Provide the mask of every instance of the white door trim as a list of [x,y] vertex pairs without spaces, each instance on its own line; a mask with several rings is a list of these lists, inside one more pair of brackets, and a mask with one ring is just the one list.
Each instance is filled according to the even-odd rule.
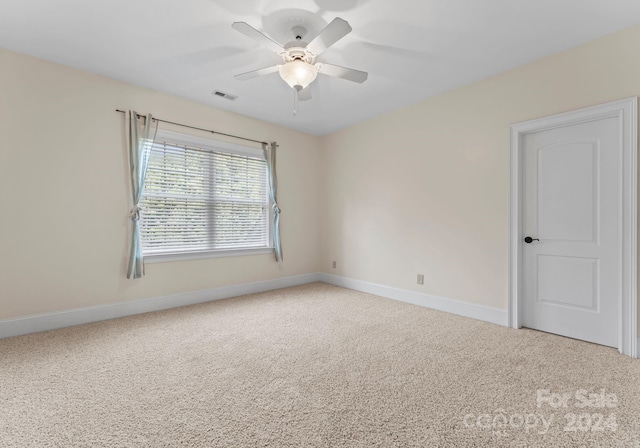
[[637,154],[638,150],[637,129],[638,122],[637,115],[638,105],[637,96],[596,106],[515,124],[510,127],[510,191],[509,258],[509,292],[508,309],[509,327],[518,328],[522,326],[522,233],[522,158],[523,136],[529,133],[543,131],[559,127],[612,117],[619,117],[621,125],[620,132],[623,149],[623,155],[620,168],[622,193],[621,203],[622,217],[621,241],[622,249],[621,295],[619,305],[619,329],[618,348],[621,354],[638,358],[637,315],[637,221],[638,198],[637,189]]

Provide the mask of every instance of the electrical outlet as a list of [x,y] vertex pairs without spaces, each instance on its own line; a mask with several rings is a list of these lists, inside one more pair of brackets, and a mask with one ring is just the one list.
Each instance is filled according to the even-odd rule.
[[420,285],[424,285],[424,275],[420,274],[418,274],[417,277],[417,284]]
[[335,269],[336,269],[337,265],[336,261],[332,261],[332,268]]

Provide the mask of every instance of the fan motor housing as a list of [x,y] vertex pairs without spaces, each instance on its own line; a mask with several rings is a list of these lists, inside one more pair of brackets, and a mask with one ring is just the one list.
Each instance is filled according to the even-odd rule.
[[303,47],[300,47],[300,42],[291,42],[291,44],[295,44],[297,46],[291,46],[290,47],[288,43],[286,47],[286,52],[283,56],[285,63],[291,62],[297,60],[301,60],[310,64],[312,64],[314,60],[314,55],[313,55]]

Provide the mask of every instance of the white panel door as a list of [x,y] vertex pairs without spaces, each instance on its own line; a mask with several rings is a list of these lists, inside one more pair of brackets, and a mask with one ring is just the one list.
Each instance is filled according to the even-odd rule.
[[613,347],[618,347],[618,309],[621,292],[620,280],[621,266],[620,240],[621,236],[621,187],[619,174],[622,149],[619,118],[613,117],[523,135],[523,214],[522,218],[523,326]]

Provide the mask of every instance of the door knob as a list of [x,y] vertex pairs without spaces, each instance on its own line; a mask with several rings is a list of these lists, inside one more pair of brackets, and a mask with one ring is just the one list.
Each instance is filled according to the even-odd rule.
[[533,238],[529,236],[528,236],[524,238],[525,243],[529,244],[533,242],[534,241],[541,241],[537,238]]

